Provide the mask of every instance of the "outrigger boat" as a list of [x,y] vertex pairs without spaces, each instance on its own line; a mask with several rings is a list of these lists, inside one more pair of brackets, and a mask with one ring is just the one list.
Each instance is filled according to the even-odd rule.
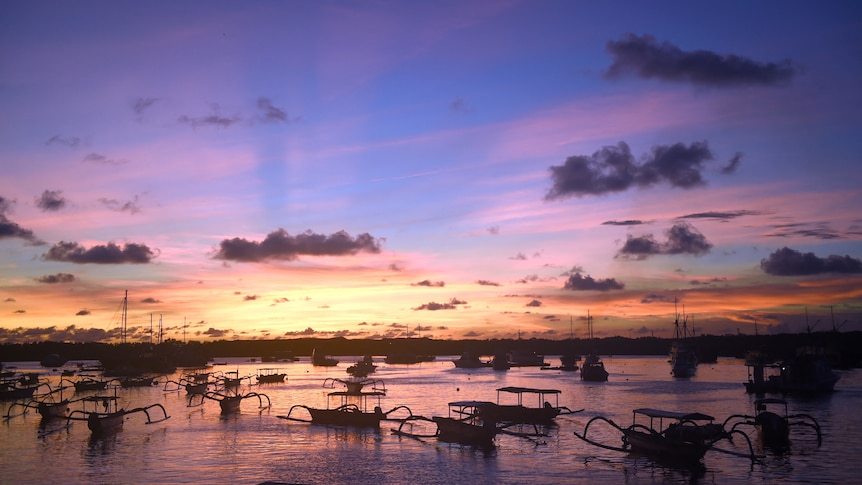
[[259,385],[260,384],[279,383],[283,383],[287,376],[288,375],[277,368],[263,368],[258,370],[257,380]]
[[[356,378],[350,379],[341,379],[327,378],[324,382],[324,387],[332,388],[337,384],[344,385],[344,390],[327,393],[327,401],[326,408],[315,408],[300,404],[292,406],[287,415],[278,416],[279,418],[310,423],[337,426],[347,426],[379,428],[381,420],[388,419],[388,415],[400,409],[406,410],[409,416],[413,414],[407,406],[397,406],[384,414],[381,407],[381,397],[386,395],[385,385],[380,380]],[[298,409],[304,409],[310,414],[310,419],[292,417],[293,412]],[[333,398],[337,398],[339,402],[338,407],[331,407]],[[376,403],[371,411],[368,407],[369,398]],[[366,385],[371,385],[371,391],[363,390]]]
[[[453,443],[477,447],[488,448],[493,446],[493,441],[499,430],[495,422],[489,421],[483,421],[479,418],[478,407],[484,404],[494,404],[483,401],[457,401],[448,403],[449,413],[446,417],[435,416],[431,418],[420,416],[412,416],[403,420],[397,429],[392,429],[393,434],[415,438],[435,438],[442,442]],[[433,432],[423,431],[425,423],[432,423],[437,426]]]
[[[757,429],[762,443],[766,446],[778,449],[784,449],[790,446],[790,430],[792,426],[802,426],[811,428],[816,432],[818,447],[822,442],[822,434],[818,421],[808,414],[788,414],[788,402],[783,399],[771,398],[755,399],[754,404],[755,413],[753,416],[745,415],[732,415],[725,420],[723,426],[726,427],[732,422],[731,430],[735,430],[739,426],[746,425],[753,426]],[[783,412],[775,409],[783,407]]]
[[[143,412],[147,418],[146,424],[154,424],[170,418],[162,405],[157,403],[144,407],[140,407],[129,410],[118,408],[118,398],[116,394],[107,396],[90,396],[80,399],[84,404],[84,409],[72,411],[66,420],[84,420],[88,422],[88,427],[94,436],[100,436],[121,430],[127,415]],[[155,408],[161,409],[163,417],[153,420],[149,411]],[[88,403],[92,403],[95,410],[90,411],[86,409]]]
[[7,401],[23,399],[32,399],[36,390],[45,383],[40,382],[38,373],[16,374],[0,380],[0,401]]
[[[208,392],[202,395],[203,398],[218,401],[220,406],[222,416],[239,412],[240,404],[243,399],[252,398],[256,397],[259,401],[259,410],[267,409],[271,407],[271,402],[268,396],[265,394],[254,392],[243,394],[234,393],[224,394],[217,392]],[[264,398],[268,403],[263,405]]]
[[[49,387],[49,391],[41,396],[39,400],[32,400],[24,403],[20,402],[16,402],[10,405],[4,418],[8,420],[12,417],[25,414],[31,409],[36,409],[38,413],[42,416],[43,421],[58,418],[66,418],[70,410],[70,404],[80,401],[83,399],[70,400],[63,397],[63,390],[73,386],[60,387],[51,391],[49,384],[46,383],[42,384]],[[19,414],[12,414],[16,407],[22,407],[23,411]],[[55,393],[59,393],[59,398],[55,397]]]
[[105,390],[109,382],[109,381],[100,380],[90,376],[80,375],[78,380],[74,381],[67,379],[62,379],[61,383],[64,381],[72,384],[77,392],[100,390]]
[[[561,391],[557,389],[541,389],[509,386],[497,389],[497,402],[478,402],[476,409],[481,420],[502,423],[535,424],[542,425],[550,425],[559,414],[570,414],[582,411],[583,410],[574,411],[564,406],[559,406],[559,396]],[[524,395],[532,395],[537,397],[538,407],[529,407],[524,405]],[[507,399],[502,398],[503,395],[516,395],[517,404],[500,404]],[[545,399],[553,396],[554,401],[553,405]]]
[[182,389],[186,390],[187,394],[192,395],[203,395],[207,393],[210,385],[215,383],[210,380],[211,373],[193,373],[183,375],[179,381],[166,380],[164,388],[164,391],[169,392],[178,391]]
[[[712,416],[699,413],[687,413],[647,408],[633,409],[633,424],[626,428],[622,428],[611,420],[602,416],[596,416],[588,421],[582,435],[574,431],[575,436],[592,445],[607,449],[645,455],[661,461],[684,464],[698,464],[708,450],[714,450],[734,455],[747,457],[753,460],[756,458],[750,440],[746,434],[738,430],[726,431],[722,425],[714,424]],[[597,442],[587,437],[590,425],[596,421],[603,421],[622,432],[623,447],[615,447]],[[733,434],[739,434],[743,436],[751,453],[745,454],[719,448],[715,446],[716,442],[726,439],[730,440]],[[638,417],[648,418],[649,426],[639,422]],[[667,427],[663,426],[666,419],[672,422]]]

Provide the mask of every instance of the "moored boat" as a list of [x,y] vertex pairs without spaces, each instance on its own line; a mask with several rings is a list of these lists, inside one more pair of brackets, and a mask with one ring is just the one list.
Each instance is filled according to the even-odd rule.
[[[570,414],[579,411],[573,411],[566,407],[559,406],[559,396],[562,392],[557,389],[543,389],[509,386],[497,389],[497,402],[484,402],[476,406],[479,418],[485,421],[500,423],[514,423],[547,425],[551,424],[556,417],[562,413]],[[524,396],[535,396],[537,400],[537,407],[531,407],[524,404]],[[502,396],[515,396],[516,404],[508,403],[511,399]],[[553,405],[547,399],[554,399]]]

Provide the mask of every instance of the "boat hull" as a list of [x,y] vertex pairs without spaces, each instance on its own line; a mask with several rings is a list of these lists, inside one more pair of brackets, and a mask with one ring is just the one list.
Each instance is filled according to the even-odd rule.
[[341,409],[322,409],[308,408],[311,418],[312,423],[336,426],[343,426],[362,427],[379,428],[380,422],[385,416],[379,408],[372,412],[362,412],[355,408]]
[[632,452],[642,454],[663,461],[688,462],[697,462],[702,459],[709,447],[704,443],[697,443],[671,439],[659,434],[628,429],[624,431],[625,440]]
[[556,417],[560,414],[561,409],[552,407],[532,408],[519,405],[500,405],[492,403],[487,403],[477,407],[478,415],[483,421],[499,423],[500,422],[524,424],[542,424],[546,425],[551,424]]
[[117,411],[119,412],[105,414],[97,413],[92,413],[89,415],[87,420],[88,426],[92,433],[97,435],[110,433],[118,431],[122,429],[125,415],[125,411]]
[[484,447],[491,446],[497,430],[493,425],[481,425],[473,424],[447,417],[433,417],[432,420],[437,424],[438,432],[438,440],[445,442]]

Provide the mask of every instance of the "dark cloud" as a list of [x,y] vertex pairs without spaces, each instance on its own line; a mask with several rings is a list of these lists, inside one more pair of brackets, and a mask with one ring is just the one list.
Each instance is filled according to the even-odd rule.
[[524,284],[532,282],[547,282],[554,281],[558,278],[554,277],[549,277],[545,278],[541,277],[536,274],[532,274],[520,279],[515,281],[516,284]]
[[626,220],[620,221],[612,220],[610,221],[606,221],[602,223],[602,225],[621,226],[626,226],[641,225],[646,222],[639,220]]
[[515,256],[510,257],[507,259],[518,260],[527,260],[527,256],[523,253],[522,252],[518,252]]
[[641,299],[641,303],[645,304],[656,303],[672,303],[676,301],[676,298],[669,297],[665,295],[655,294],[647,294]]
[[702,285],[709,285],[717,283],[727,282],[729,278],[723,277],[716,277],[705,280],[690,280],[690,284],[695,286]]
[[254,301],[259,299],[260,297],[257,295],[246,295],[243,299],[243,301]]
[[666,232],[668,239],[664,246],[664,250],[666,254],[690,254],[700,256],[708,253],[711,249],[713,245],[707,241],[705,237],[691,225],[684,223],[679,223],[674,225]]
[[700,256],[708,253],[713,246],[703,235],[688,223],[682,222],[674,225],[666,231],[667,240],[662,243],[658,242],[651,233],[637,237],[629,235],[625,243],[615,257],[618,258],[642,260],[654,255],[665,255],[688,254]]
[[476,284],[484,286],[497,286],[497,287],[501,286],[499,283],[487,280],[478,280],[477,279]]
[[613,58],[613,62],[604,75],[608,79],[615,79],[632,74],[644,79],[656,78],[665,81],[690,83],[696,85],[718,87],[725,87],[749,85],[765,85],[769,86],[786,84],[796,75],[797,69],[790,60],[763,63],[736,55],[722,55],[706,50],[684,51],[674,45],[667,42],[658,43],[654,37],[649,35],[637,36],[633,34],[628,34],[618,41],[608,41],[606,48]]
[[232,333],[232,331],[230,330],[216,329],[211,327],[204,331],[200,332],[200,334],[208,336],[214,338],[222,338]]
[[492,226],[487,229],[488,233],[492,235],[498,235],[500,234],[500,230],[499,226]]
[[21,227],[16,223],[9,220],[4,214],[0,214],[0,239],[17,238],[25,240],[29,242],[33,245],[40,245],[45,243],[38,239],[32,231]]
[[184,124],[188,124],[194,128],[212,126],[216,127],[227,128],[242,121],[241,117],[238,114],[231,117],[227,117],[220,114],[220,107],[216,104],[211,104],[212,113],[208,115],[197,117],[192,117],[185,115],[180,116],[177,121]]
[[624,289],[624,284],[619,282],[613,278],[609,278],[596,280],[589,275],[584,276],[581,272],[573,272],[564,284],[564,289],[578,291],[588,291],[592,290],[601,291],[620,290]]
[[25,314],[26,312],[26,310],[20,309],[13,311],[14,314]]
[[534,299],[527,303],[525,306],[530,307],[540,307],[542,306],[542,302]]
[[411,286],[415,286],[436,287],[445,287],[445,282],[441,281],[433,282],[427,279],[422,281],[414,283],[411,283]]
[[88,310],[84,309],[79,311],[74,315],[79,316],[84,316],[89,315],[92,313]]
[[[89,342],[106,341],[114,339],[119,339],[121,331],[119,328],[108,330],[96,328],[79,328],[74,325],[70,325],[65,328],[50,327],[6,328],[0,328],[0,342],[7,343],[29,343],[42,341],[61,342]],[[126,330],[133,333],[137,328],[131,328]]]
[[68,262],[78,264],[127,264],[142,264],[149,263],[156,255],[153,250],[144,244],[126,243],[122,247],[112,242],[102,245],[97,245],[87,249],[75,242],[68,242],[60,241],[42,255],[42,260]]
[[90,153],[83,158],[83,162],[94,163],[104,165],[110,165],[115,166],[122,165],[128,163],[128,160],[122,159],[111,159],[103,155],[96,153]]
[[456,298],[452,298],[449,303],[443,303],[431,302],[418,306],[420,307],[413,308],[414,311],[423,310],[435,311],[440,310],[446,310],[457,309],[457,306],[466,304],[467,302]]
[[837,255],[832,255],[822,258],[811,252],[805,253],[791,249],[787,247],[783,247],[762,260],[760,264],[762,270],[768,274],[780,276],[800,276],[830,273],[849,274],[855,274],[862,273],[862,260],[853,258],[848,255],[841,256]]
[[45,190],[40,196],[34,197],[35,205],[44,211],[57,211],[61,209],[65,206],[66,202],[65,198],[62,195],[62,191]]
[[361,251],[378,254],[381,250],[381,240],[373,237],[367,233],[360,234],[355,239],[343,230],[328,236],[307,231],[293,237],[283,229],[279,229],[267,235],[262,242],[250,241],[243,238],[223,239],[213,259],[217,259],[241,262],[256,262],[268,260],[279,260],[294,261],[301,255],[316,256],[334,256],[353,255]]
[[550,166],[552,186],[544,198],[548,200],[571,196],[599,195],[627,190],[632,187],[647,188],[660,183],[668,183],[671,187],[689,189],[706,184],[702,176],[705,163],[714,159],[706,141],[692,143],[688,145],[681,143],[653,146],[649,154],[643,155],[639,164],[627,144],[621,141],[616,146],[606,146],[589,156],[581,155],[568,157],[562,166]]
[[143,116],[144,112],[150,108],[154,104],[159,100],[158,98],[138,97],[132,104],[132,108],[136,116],[136,118],[140,120]]
[[741,161],[742,153],[738,152],[729,160],[727,164],[720,169],[721,174],[729,175],[735,173]]
[[33,231],[24,228],[9,219],[6,214],[11,208],[13,202],[0,196],[0,240],[5,239],[17,238],[28,241],[29,245],[41,245],[45,243],[36,237]]
[[152,297],[148,297],[141,300],[139,301],[142,303],[149,304],[153,304],[162,303],[162,301]]
[[9,297],[5,299],[4,302],[16,302],[15,298]]
[[69,147],[74,148],[78,146],[82,142],[81,138],[77,137],[69,137],[65,138],[58,135],[54,135],[45,142],[45,145],[61,144]]
[[739,217],[753,215],[760,215],[762,212],[749,210],[737,210],[735,211],[713,211],[689,214],[676,218],[679,219],[702,219],[725,220],[731,220]]
[[45,275],[34,279],[38,282],[48,284],[66,283],[70,283],[75,281],[75,276],[71,274],[65,273],[59,273],[52,275]]
[[261,96],[257,101],[257,108],[263,112],[261,117],[264,122],[289,122],[288,116],[286,112],[274,106],[271,100]]
[[115,199],[101,198],[97,200],[110,210],[118,212],[128,212],[131,214],[136,214],[142,211],[138,204],[139,196],[135,195],[133,200],[124,202]]
[[451,111],[458,113],[469,113],[473,111],[473,110],[464,99],[459,97],[450,103],[449,107]]

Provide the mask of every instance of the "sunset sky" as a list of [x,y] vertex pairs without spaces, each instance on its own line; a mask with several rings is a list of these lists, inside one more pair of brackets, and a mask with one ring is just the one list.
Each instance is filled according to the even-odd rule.
[[130,341],[145,341],[161,318],[166,338],[233,339],[316,337],[380,338],[411,335],[439,338],[582,338],[588,311],[597,336],[672,336],[675,311],[684,312],[698,333],[795,332],[812,329],[862,330],[862,2],[709,2],[435,1],[292,1],[4,2],[0,30],[0,342],[120,340],[119,308],[128,289]]

